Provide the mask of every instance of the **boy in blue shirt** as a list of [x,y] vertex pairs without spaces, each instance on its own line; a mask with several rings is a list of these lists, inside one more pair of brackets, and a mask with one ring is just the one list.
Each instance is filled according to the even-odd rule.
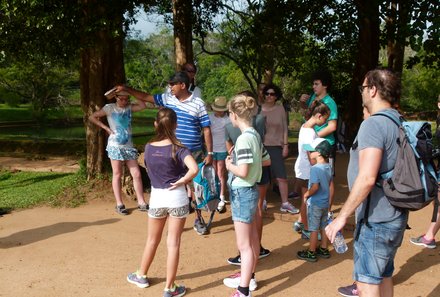
[[[317,256],[329,259],[330,255],[328,248],[328,241],[324,229],[327,224],[328,212],[330,212],[334,194],[334,186],[331,166],[328,162],[332,149],[330,144],[325,138],[315,138],[311,144],[304,144],[303,149],[309,152],[309,157],[312,163],[316,163],[311,167],[310,176],[308,187],[308,191],[304,194],[304,198],[307,199],[307,210],[308,228],[311,233],[310,240],[310,246],[308,250],[299,251],[296,256],[300,259],[312,262],[317,262]],[[321,244],[318,248],[318,232],[321,232]]]

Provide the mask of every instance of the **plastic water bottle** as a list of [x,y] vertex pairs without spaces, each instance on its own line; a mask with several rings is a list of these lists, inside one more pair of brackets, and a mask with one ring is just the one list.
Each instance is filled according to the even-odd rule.
[[[335,251],[340,254],[345,253],[348,249],[348,247],[342,234],[341,231],[338,231],[335,237],[333,244]],[[330,211],[328,214],[328,223],[329,225],[332,221],[333,219],[333,215]]]

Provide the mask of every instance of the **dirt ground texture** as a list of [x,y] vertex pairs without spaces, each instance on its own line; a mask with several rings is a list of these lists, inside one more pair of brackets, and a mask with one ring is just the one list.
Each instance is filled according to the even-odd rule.
[[[85,205],[72,209],[41,207],[20,211],[15,211],[0,218],[0,296],[161,296],[165,281],[166,247],[165,233],[148,275],[151,284],[149,288],[141,289],[127,282],[126,275],[137,269],[146,238],[147,215],[136,210],[136,202],[126,198],[126,204],[133,209],[131,214],[124,217],[115,213],[112,191],[109,187],[99,198],[94,197]],[[320,259],[315,264],[296,259],[296,251],[308,247],[308,243],[292,230],[292,223],[298,215],[279,214],[280,198],[270,190],[267,198],[269,209],[265,214],[262,246],[271,250],[271,255],[259,261],[256,275],[259,286],[252,296],[338,296],[337,287],[352,284],[352,266],[353,218],[344,233],[350,250],[342,255],[336,254],[331,247],[331,259]],[[226,259],[237,254],[234,232],[228,204],[228,212],[215,215],[210,235],[198,236],[192,228],[194,216],[188,218],[182,238],[180,263],[178,270],[177,282],[186,286],[188,296],[230,296],[233,290],[223,286],[222,279],[240,268],[227,264]],[[396,256],[394,280],[395,284],[395,296],[417,297],[421,296],[440,297],[440,261],[439,248],[428,249],[412,245],[409,241],[410,237],[418,236],[426,230],[433,208],[429,206],[424,209],[410,214],[409,224],[413,229],[406,231],[403,243]],[[337,215],[348,193],[346,179],[347,155],[338,155],[336,177],[336,200],[333,209]],[[77,166],[62,160],[49,159],[36,161],[26,160],[20,170],[32,168],[56,171],[64,165]],[[20,166],[21,161],[16,159],[8,160],[1,158],[0,165],[4,168],[14,168]],[[290,158],[287,163],[291,188],[293,177],[292,169],[294,160]],[[299,200],[292,200],[298,208]]]

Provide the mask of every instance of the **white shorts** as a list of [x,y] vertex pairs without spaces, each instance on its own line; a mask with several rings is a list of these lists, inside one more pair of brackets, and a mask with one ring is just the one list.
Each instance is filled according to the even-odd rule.
[[151,187],[151,191],[149,203],[149,208],[178,208],[187,205],[189,203],[185,186],[181,186],[173,190],[165,189],[160,189]]

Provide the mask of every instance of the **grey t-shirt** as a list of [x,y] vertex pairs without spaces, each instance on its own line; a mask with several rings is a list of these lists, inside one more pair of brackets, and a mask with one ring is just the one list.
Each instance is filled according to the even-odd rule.
[[[349,187],[351,189],[358,174],[359,170],[359,151],[366,148],[380,148],[383,152],[380,169],[378,174],[387,172],[393,169],[396,161],[398,149],[397,141],[398,137],[398,127],[388,117],[377,115],[379,116],[371,116],[361,124],[356,138],[354,142],[358,146],[354,145],[350,151],[350,159],[348,167],[347,176]],[[372,223],[388,222],[392,221],[401,215],[401,211],[390,204],[384,194],[382,187],[374,186],[371,193],[368,221]],[[363,218],[364,216],[367,199],[356,209],[356,222]],[[385,112],[392,113],[397,117],[399,117],[398,111],[392,109],[384,109]]]
[[[252,124],[253,128],[257,131],[260,136],[261,140],[264,141],[266,116],[262,115],[263,114],[258,114],[252,118]],[[230,122],[225,125],[225,141],[230,141],[235,145],[237,139],[241,134],[241,132],[239,128],[233,126],[231,122]]]

